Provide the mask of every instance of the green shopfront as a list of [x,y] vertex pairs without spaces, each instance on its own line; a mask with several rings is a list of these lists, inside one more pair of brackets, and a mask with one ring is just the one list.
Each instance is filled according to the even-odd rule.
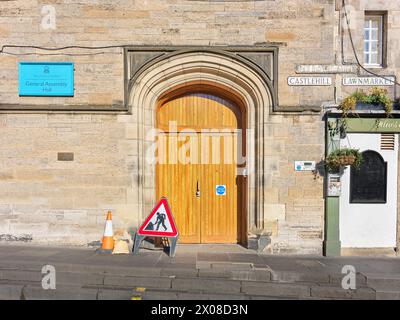
[[385,113],[381,112],[362,111],[344,118],[341,112],[335,111],[326,112],[326,156],[339,149],[356,149],[363,155],[363,163],[358,169],[348,166],[337,172],[326,172],[325,205],[325,227],[324,250],[325,255],[332,256],[354,254],[382,254],[395,255],[399,246],[398,174],[399,154],[398,150],[400,126],[400,116],[395,112],[388,117]]

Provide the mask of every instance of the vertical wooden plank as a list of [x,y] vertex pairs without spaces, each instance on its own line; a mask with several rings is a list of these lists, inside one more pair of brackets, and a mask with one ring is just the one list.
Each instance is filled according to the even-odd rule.
[[[201,243],[236,243],[238,239],[238,233],[237,229],[238,223],[238,204],[237,199],[238,195],[236,181],[236,163],[224,163],[224,157],[219,157],[219,163],[209,164],[202,165],[202,184],[202,191],[201,195],[202,199],[201,206]],[[215,138],[213,147],[210,138],[208,148],[213,152],[225,153],[224,142],[228,140],[220,136],[218,148],[215,147]],[[216,195],[216,185],[226,185],[226,195]],[[228,136],[228,138],[234,140],[233,134]]]

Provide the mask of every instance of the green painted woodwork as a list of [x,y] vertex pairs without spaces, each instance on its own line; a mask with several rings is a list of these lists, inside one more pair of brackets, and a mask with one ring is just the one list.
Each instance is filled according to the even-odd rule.
[[[324,254],[327,256],[337,256],[341,254],[340,232],[339,225],[339,197],[333,197],[327,196],[325,203],[325,227]],[[400,118],[359,118],[346,118],[346,133],[400,133]],[[326,123],[326,155],[339,148],[340,146],[340,138],[338,132],[330,131],[329,128],[336,128],[342,119],[335,117],[328,117]]]
[[339,235],[339,197],[327,197],[325,205],[326,210],[325,231],[324,254],[327,256],[340,256],[341,247]]
[[[329,256],[336,256],[340,255],[341,247],[339,235],[339,197],[335,197],[327,196],[325,203],[325,228],[324,251],[324,255]],[[339,148],[340,144],[340,137],[338,132],[332,133],[328,128],[335,128],[339,123],[338,119],[328,119],[326,126],[326,154],[328,154],[335,150]]]
[[346,133],[354,133],[358,132],[363,133],[396,133],[400,132],[400,119],[392,118],[350,118],[346,119],[347,125]]

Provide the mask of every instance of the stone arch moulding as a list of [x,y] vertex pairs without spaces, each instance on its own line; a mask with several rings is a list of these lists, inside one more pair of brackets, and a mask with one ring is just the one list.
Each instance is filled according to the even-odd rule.
[[138,146],[137,171],[138,181],[137,185],[138,199],[138,218],[139,224],[156,203],[155,164],[150,162],[148,156],[152,156],[155,138],[154,134],[150,134],[156,127],[155,119],[157,102],[162,95],[173,88],[188,85],[195,82],[201,84],[214,85],[238,97],[243,101],[246,108],[247,120],[246,127],[251,130],[247,135],[246,152],[249,162],[247,181],[247,225],[249,230],[258,230],[263,229],[264,215],[264,147],[263,140],[266,120],[270,113],[274,102],[271,84],[266,81],[265,77],[247,64],[231,55],[227,55],[212,51],[183,51],[149,63],[140,68],[140,72],[132,80],[127,98],[127,104],[132,115],[132,121],[138,124],[136,134],[136,139]]

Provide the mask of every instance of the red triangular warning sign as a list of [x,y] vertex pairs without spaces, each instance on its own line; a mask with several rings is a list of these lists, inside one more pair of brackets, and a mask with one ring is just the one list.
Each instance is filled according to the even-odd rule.
[[146,219],[139,229],[137,233],[140,235],[166,237],[177,237],[178,233],[171,211],[166,198],[164,196],[154,208],[151,213]]

